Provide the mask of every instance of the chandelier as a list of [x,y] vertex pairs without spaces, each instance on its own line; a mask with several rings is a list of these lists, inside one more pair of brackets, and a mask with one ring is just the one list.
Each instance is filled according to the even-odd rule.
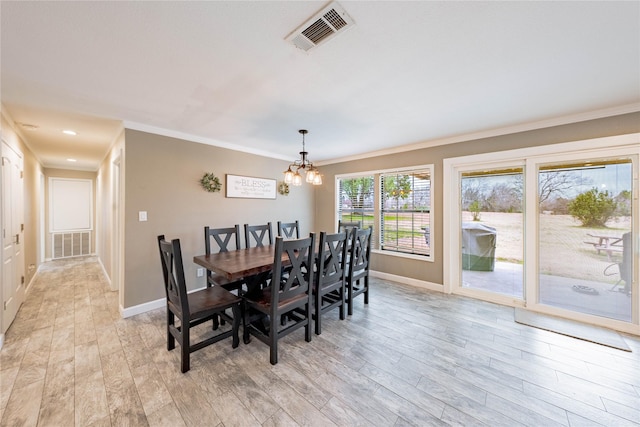
[[307,157],[308,153],[305,149],[305,136],[309,131],[302,129],[298,131],[302,136],[302,150],[300,153],[300,159],[293,162],[284,173],[284,182],[296,186],[302,185],[302,175],[300,174],[300,170],[305,171],[305,181],[314,185],[322,185],[322,177],[318,169],[314,167],[311,161],[309,161]]

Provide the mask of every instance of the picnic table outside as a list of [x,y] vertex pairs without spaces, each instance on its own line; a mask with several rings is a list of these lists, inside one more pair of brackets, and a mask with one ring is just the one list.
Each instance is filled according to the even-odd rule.
[[593,246],[596,250],[599,255],[601,251],[605,251],[607,255],[609,261],[612,261],[612,254],[615,252],[622,253],[623,249],[622,242],[622,237],[609,236],[601,235],[596,235],[587,233],[588,236],[598,239],[598,242],[592,241],[587,241],[583,242]]

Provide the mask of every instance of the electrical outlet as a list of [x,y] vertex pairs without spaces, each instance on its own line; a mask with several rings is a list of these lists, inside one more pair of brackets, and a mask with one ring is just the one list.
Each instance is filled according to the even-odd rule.
[[196,270],[197,277],[203,277],[204,275],[204,268],[197,268],[197,272]]

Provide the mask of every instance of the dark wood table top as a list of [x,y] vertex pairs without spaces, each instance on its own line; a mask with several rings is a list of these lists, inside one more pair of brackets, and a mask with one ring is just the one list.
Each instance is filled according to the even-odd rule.
[[224,277],[231,281],[269,271],[271,270],[274,262],[275,245],[268,245],[270,246],[257,247],[207,255],[198,255],[193,258],[195,263]]

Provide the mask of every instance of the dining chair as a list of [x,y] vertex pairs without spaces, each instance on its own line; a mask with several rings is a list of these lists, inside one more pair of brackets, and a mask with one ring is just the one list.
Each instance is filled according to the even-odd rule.
[[299,222],[300,221],[296,220],[294,221],[296,222],[284,223],[280,221],[277,222],[278,236],[288,239],[300,239]]
[[[190,354],[209,345],[232,336],[232,347],[236,348],[239,344],[239,328],[241,316],[241,298],[219,286],[208,287],[194,292],[187,293],[183,265],[180,240],[166,241],[164,234],[157,237],[161,261],[166,295],[167,313],[167,350],[174,350],[176,339],[181,347],[181,372],[184,373],[190,370]],[[218,316],[231,323],[231,329],[191,344],[190,328],[211,320],[214,323]],[[229,316],[225,311],[231,307],[233,316]],[[176,327],[175,320],[176,316],[181,324]]]
[[339,220],[338,225],[338,232],[347,232],[351,230],[353,228],[362,228],[362,221],[358,220],[359,221],[345,221]]
[[261,225],[255,225],[251,226],[247,224],[244,224],[245,238],[245,248],[260,247],[273,244],[272,223],[268,222],[267,224]]
[[315,277],[312,285],[314,309],[313,316],[315,323],[315,334],[320,336],[322,328],[322,316],[329,311],[339,307],[339,318],[344,321],[345,315],[345,289],[347,270],[347,232],[330,234],[321,231],[315,267]]
[[[270,347],[270,364],[275,365],[278,361],[278,340],[300,328],[305,327],[305,341],[310,342],[312,337],[311,324],[311,304],[310,273],[303,265],[312,265],[314,256],[315,234],[311,233],[309,237],[300,239],[285,240],[281,237],[276,238],[273,268],[273,274],[268,287],[264,288],[253,288],[244,295],[244,342],[249,344],[251,334]],[[290,265],[288,272],[284,272],[283,265]],[[286,316],[287,322],[283,325],[280,320]]]
[[[211,228],[208,226],[204,226],[205,248],[205,254],[208,255],[212,253],[212,249],[217,246],[217,252],[227,252],[230,250],[237,250],[241,249],[240,242],[240,227],[237,223],[235,226],[223,228]],[[232,291],[236,290],[241,291],[244,280],[230,281],[226,278],[208,269],[206,273],[207,279],[207,286],[222,286],[226,289]],[[216,246],[213,246],[214,242]]]
[[363,229],[353,228],[351,232],[351,242],[349,245],[349,263],[348,274],[346,284],[347,292],[346,296],[349,316],[353,314],[353,301],[356,296],[364,293],[364,303],[368,305],[369,299],[369,274],[372,227]]

